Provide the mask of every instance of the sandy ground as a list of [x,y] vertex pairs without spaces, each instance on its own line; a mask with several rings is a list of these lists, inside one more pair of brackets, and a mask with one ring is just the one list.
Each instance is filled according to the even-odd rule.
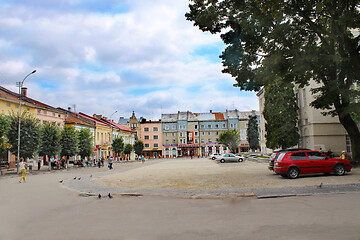
[[326,176],[322,174],[314,176],[302,176],[295,180],[287,179],[275,174],[267,169],[268,163],[262,163],[247,161],[240,163],[219,163],[205,158],[201,159],[193,158],[195,159],[176,159],[163,161],[155,164],[149,165],[145,164],[141,167],[112,175],[102,176],[92,180],[98,183],[107,186],[129,189],[145,190],[152,189],[174,189],[181,190],[185,189],[190,190],[211,190],[220,189],[243,188],[289,187],[304,186],[313,186],[321,183],[329,185],[337,184],[360,183],[360,169],[353,169],[351,173],[343,176]]

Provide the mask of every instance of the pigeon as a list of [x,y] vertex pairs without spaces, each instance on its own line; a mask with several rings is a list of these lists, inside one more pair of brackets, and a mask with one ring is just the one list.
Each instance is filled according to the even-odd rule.
[[80,180],[82,178],[80,177],[77,179]]
[[92,175],[90,175],[90,178],[92,178]]
[[113,198],[113,196],[111,196],[110,192],[108,195],[109,198]]
[[77,177],[72,178],[75,180]]
[[98,198],[100,199],[101,198],[101,194],[98,194]]
[[319,183],[321,184],[317,187],[319,188],[322,188],[323,183]]
[[63,183],[63,180],[60,180],[59,183]]

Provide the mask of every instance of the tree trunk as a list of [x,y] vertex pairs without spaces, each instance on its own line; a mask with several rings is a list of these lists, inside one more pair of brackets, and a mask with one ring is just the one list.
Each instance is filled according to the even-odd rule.
[[360,132],[358,127],[356,123],[352,118],[350,114],[346,114],[345,116],[341,117],[339,115],[339,118],[340,122],[346,130],[350,138],[351,144],[352,155],[351,162],[354,165],[359,165],[360,161]]

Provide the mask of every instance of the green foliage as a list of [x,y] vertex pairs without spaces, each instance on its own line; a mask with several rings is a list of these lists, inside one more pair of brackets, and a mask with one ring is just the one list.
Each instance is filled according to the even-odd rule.
[[359,0],[339,1],[326,1],[322,0],[302,1],[256,0],[252,1],[244,0],[230,0],[226,1],[216,0],[207,1],[191,0],[190,11],[185,16],[203,31],[208,31],[212,33],[222,33],[221,38],[227,46],[221,57],[224,68],[222,72],[231,74],[236,80],[236,86],[243,90],[257,90],[261,87],[279,78],[286,82],[295,82],[301,86],[308,85],[311,80],[319,84],[312,91],[316,99],[310,105],[316,108],[323,110],[328,114],[337,116],[351,138],[353,157],[355,161],[360,161],[360,151],[358,147],[360,143],[360,132],[353,118],[353,113],[359,112],[360,106],[359,101],[354,101],[360,94],[359,90],[352,87],[360,85],[360,39],[359,35],[360,21]]
[[229,148],[229,149],[232,153],[236,153],[237,150],[240,144],[240,137],[239,132],[235,129],[231,130],[228,130],[220,134],[218,139],[217,140],[219,143],[224,145]]
[[259,137],[258,124],[258,120],[256,115],[250,115],[249,118],[247,132],[247,140],[249,144],[250,149],[254,151],[259,148]]
[[90,156],[93,151],[93,136],[89,128],[82,128],[78,133],[78,140],[79,146],[78,144],[79,150],[78,154],[81,156],[82,160],[83,159],[86,157],[90,157]]
[[124,142],[122,137],[118,138],[115,138],[113,141],[112,145],[112,149],[115,153],[119,154],[123,152],[124,150]]
[[270,84],[265,87],[265,104],[263,114],[266,121],[265,127],[266,131],[266,147],[273,149],[281,148],[283,149],[288,148],[294,146],[298,144],[299,136],[297,125],[298,117],[298,107],[296,103],[295,95],[293,89],[293,84],[284,82],[277,80]]
[[70,126],[64,126],[64,127],[61,132],[61,138],[60,142],[61,148],[61,156],[62,156],[70,157],[76,155],[78,152],[78,142],[77,133],[74,127]]
[[[32,158],[33,154],[37,151],[39,142],[40,128],[37,120],[32,116],[26,112],[21,113],[20,141],[20,157],[27,158]],[[7,135],[8,141],[10,145],[10,151],[16,156],[18,152],[18,133],[19,119],[19,115],[12,112],[9,118],[9,124],[10,126]]]
[[39,155],[42,156],[50,156],[48,157],[54,156],[58,154],[60,150],[60,130],[58,126],[53,123],[46,122],[45,124],[40,127],[40,132],[39,151]]
[[140,140],[136,140],[133,147],[136,154],[138,155],[142,155],[144,147],[144,145],[142,141]]
[[124,153],[126,154],[130,154],[133,149],[133,146],[130,144],[126,144],[124,148]]
[[9,120],[7,116],[1,114],[0,117],[0,153],[5,152],[7,152],[6,151],[8,147],[6,143],[7,140],[6,135],[9,128]]

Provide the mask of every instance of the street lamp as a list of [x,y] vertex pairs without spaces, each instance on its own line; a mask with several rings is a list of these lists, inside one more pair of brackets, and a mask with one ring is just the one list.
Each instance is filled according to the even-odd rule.
[[23,84],[26,78],[32,74],[36,73],[36,70],[33,70],[32,72],[26,75],[22,81],[23,82],[18,82],[17,81],[16,86],[19,87],[19,111],[18,132],[18,145],[17,162],[17,172],[19,175],[19,168],[20,150],[20,138],[21,120],[21,90],[23,86]]

